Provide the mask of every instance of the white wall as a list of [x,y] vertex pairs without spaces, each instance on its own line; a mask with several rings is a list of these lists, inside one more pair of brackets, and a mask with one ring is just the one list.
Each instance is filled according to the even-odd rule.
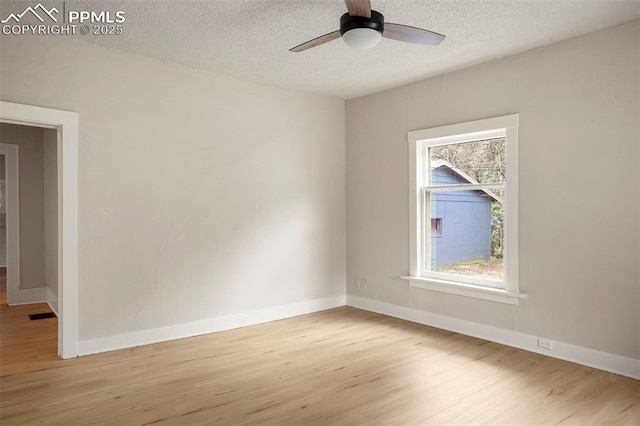
[[20,289],[26,289],[44,287],[46,283],[45,274],[44,245],[44,201],[43,168],[43,129],[34,127],[23,126],[1,123],[0,128],[0,139],[2,143],[19,145],[19,171],[20,187],[19,191],[20,219]]
[[47,287],[47,300],[57,312],[58,302],[58,196],[57,181],[58,177],[57,162],[57,130],[53,129],[43,129],[43,139],[44,143],[43,150],[44,209],[44,246],[45,276]]
[[79,112],[79,334],[83,341],[334,296],[345,296],[345,258],[344,101],[253,84],[56,37],[6,37],[2,38],[0,93],[3,100]]
[[[640,20],[528,52],[347,102],[347,254],[349,294],[534,335],[636,359],[640,358],[639,197],[640,191],[639,132]],[[508,114],[520,113],[520,289],[530,295],[517,307],[408,287],[399,277],[409,273],[408,131]],[[353,286],[355,278],[367,279],[367,288],[358,289]]]

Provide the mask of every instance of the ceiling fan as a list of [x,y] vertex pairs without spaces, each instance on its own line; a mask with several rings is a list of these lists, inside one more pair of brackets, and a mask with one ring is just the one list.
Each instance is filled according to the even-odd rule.
[[344,0],[348,11],[340,19],[340,30],[329,33],[308,41],[290,49],[291,52],[300,52],[342,37],[345,43],[350,47],[362,49],[373,47],[384,37],[396,40],[418,44],[437,45],[445,39],[444,35],[427,30],[409,26],[384,22],[384,16],[380,13],[371,9],[370,0]]

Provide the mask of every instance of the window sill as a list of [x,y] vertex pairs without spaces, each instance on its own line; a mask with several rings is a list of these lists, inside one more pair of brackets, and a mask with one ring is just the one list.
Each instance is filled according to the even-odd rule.
[[402,276],[401,278],[408,281],[411,287],[419,288],[457,295],[469,297],[514,305],[518,305],[520,299],[528,296],[524,293],[516,293],[501,289],[466,284],[450,281],[439,280],[431,278],[427,278],[407,276]]

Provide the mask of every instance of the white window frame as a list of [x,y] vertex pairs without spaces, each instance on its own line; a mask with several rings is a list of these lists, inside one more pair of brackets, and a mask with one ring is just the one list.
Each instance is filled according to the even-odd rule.
[[[518,286],[518,139],[519,114],[498,117],[408,132],[410,166],[410,275],[402,277],[413,287],[516,305],[526,294],[520,293]],[[428,170],[424,170],[425,160],[429,147],[505,137],[506,165],[509,174],[505,184],[504,227],[504,281],[475,278],[424,270],[424,256],[429,244],[425,235],[429,236],[429,229],[424,234],[422,229],[425,210],[425,187],[428,183]],[[455,189],[456,185],[447,185],[448,190]],[[462,186],[458,189],[469,189]],[[493,185],[487,184],[487,189]]]

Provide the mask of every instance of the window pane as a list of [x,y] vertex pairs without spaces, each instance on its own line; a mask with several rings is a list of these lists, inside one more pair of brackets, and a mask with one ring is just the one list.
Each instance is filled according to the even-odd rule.
[[[425,259],[425,269],[437,272],[498,280],[503,280],[504,272],[503,261],[504,231],[503,200],[484,190],[475,190],[432,192],[425,197],[430,201],[430,215],[425,220],[431,230],[430,237],[430,256]],[[434,233],[434,219],[438,232]]]
[[500,183],[506,181],[505,145],[505,138],[494,139],[432,147],[428,150],[430,154],[431,174],[431,185],[450,184],[489,183]]
[[432,218],[431,221],[431,232],[432,236],[436,236],[441,235],[442,222],[442,218]]

